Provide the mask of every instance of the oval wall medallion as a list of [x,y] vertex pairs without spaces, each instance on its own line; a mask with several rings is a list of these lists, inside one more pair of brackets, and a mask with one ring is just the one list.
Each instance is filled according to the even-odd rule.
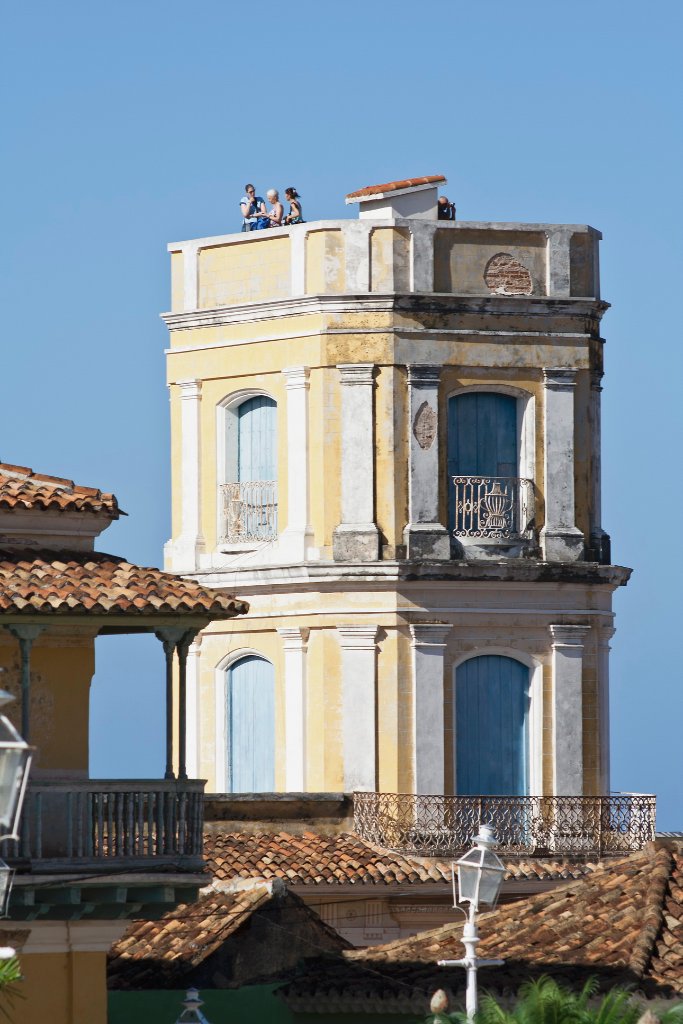
[[497,294],[506,295],[528,295],[532,293],[533,287],[530,272],[522,263],[509,253],[498,253],[489,260],[484,271],[484,279],[489,289]]
[[432,445],[435,439],[437,430],[437,416],[435,410],[429,405],[427,401],[424,401],[419,408],[414,418],[413,433],[420,447],[424,450],[429,449]]

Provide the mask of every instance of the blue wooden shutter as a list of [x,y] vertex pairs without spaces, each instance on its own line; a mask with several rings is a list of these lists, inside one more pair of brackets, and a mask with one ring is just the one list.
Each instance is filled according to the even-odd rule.
[[455,706],[456,768],[457,793],[461,795],[526,795],[528,791],[528,720],[530,676],[528,668],[512,658],[484,654],[468,660],[457,669]]
[[227,671],[227,682],[228,792],[272,792],[274,788],[275,722],[274,709],[274,672],[272,664],[256,656],[247,656],[234,663]]
[[449,529],[454,529],[455,525],[453,476],[504,477],[518,477],[517,405],[515,397],[492,392],[472,392],[452,397],[448,404],[448,441],[447,470],[449,481]]
[[276,461],[276,402],[265,396],[255,396],[238,406],[238,481],[275,480],[277,476]]

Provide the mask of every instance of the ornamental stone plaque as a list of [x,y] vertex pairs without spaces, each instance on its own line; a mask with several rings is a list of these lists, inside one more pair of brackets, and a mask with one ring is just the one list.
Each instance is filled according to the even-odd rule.
[[427,401],[424,401],[419,408],[414,418],[413,431],[415,437],[420,447],[424,450],[430,449],[436,437],[437,427],[437,416],[435,410],[431,407]]

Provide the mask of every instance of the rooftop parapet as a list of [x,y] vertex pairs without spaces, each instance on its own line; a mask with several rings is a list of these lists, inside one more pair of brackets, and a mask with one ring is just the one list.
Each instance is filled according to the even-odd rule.
[[[307,296],[343,296],[427,294],[485,298],[529,299],[599,299],[598,231],[587,225],[454,222],[395,216],[396,208],[377,211],[381,216],[349,220],[320,220],[290,227],[209,237],[171,243],[168,247],[172,257],[172,315],[262,303],[278,303]],[[171,315],[169,327],[194,326]],[[424,195],[427,189],[410,195]]]

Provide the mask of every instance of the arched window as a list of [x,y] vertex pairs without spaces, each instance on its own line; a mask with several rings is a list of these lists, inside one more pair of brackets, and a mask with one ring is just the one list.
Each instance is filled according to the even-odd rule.
[[268,395],[258,394],[223,406],[225,422],[221,542],[229,544],[256,544],[277,538],[277,404]]
[[273,664],[255,655],[248,655],[233,663],[227,670],[227,788],[228,792],[273,792],[275,783],[274,776],[275,724],[274,704],[275,694]]
[[456,670],[454,712],[456,790],[459,795],[527,795],[529,790],[529,735],[530,671],[527,666],[512,658],[498,655],[481,655],[464,661]]
[[519,439],[517,399],[511,395],[486,391],[472,391],[450,397],[448,404],[448,447],[447,466],[449,482],[449,528],[458,537],[509,537],[519,534],[527,525],[522,520],[522,510],[528,495],[520,489],[519,472]]

